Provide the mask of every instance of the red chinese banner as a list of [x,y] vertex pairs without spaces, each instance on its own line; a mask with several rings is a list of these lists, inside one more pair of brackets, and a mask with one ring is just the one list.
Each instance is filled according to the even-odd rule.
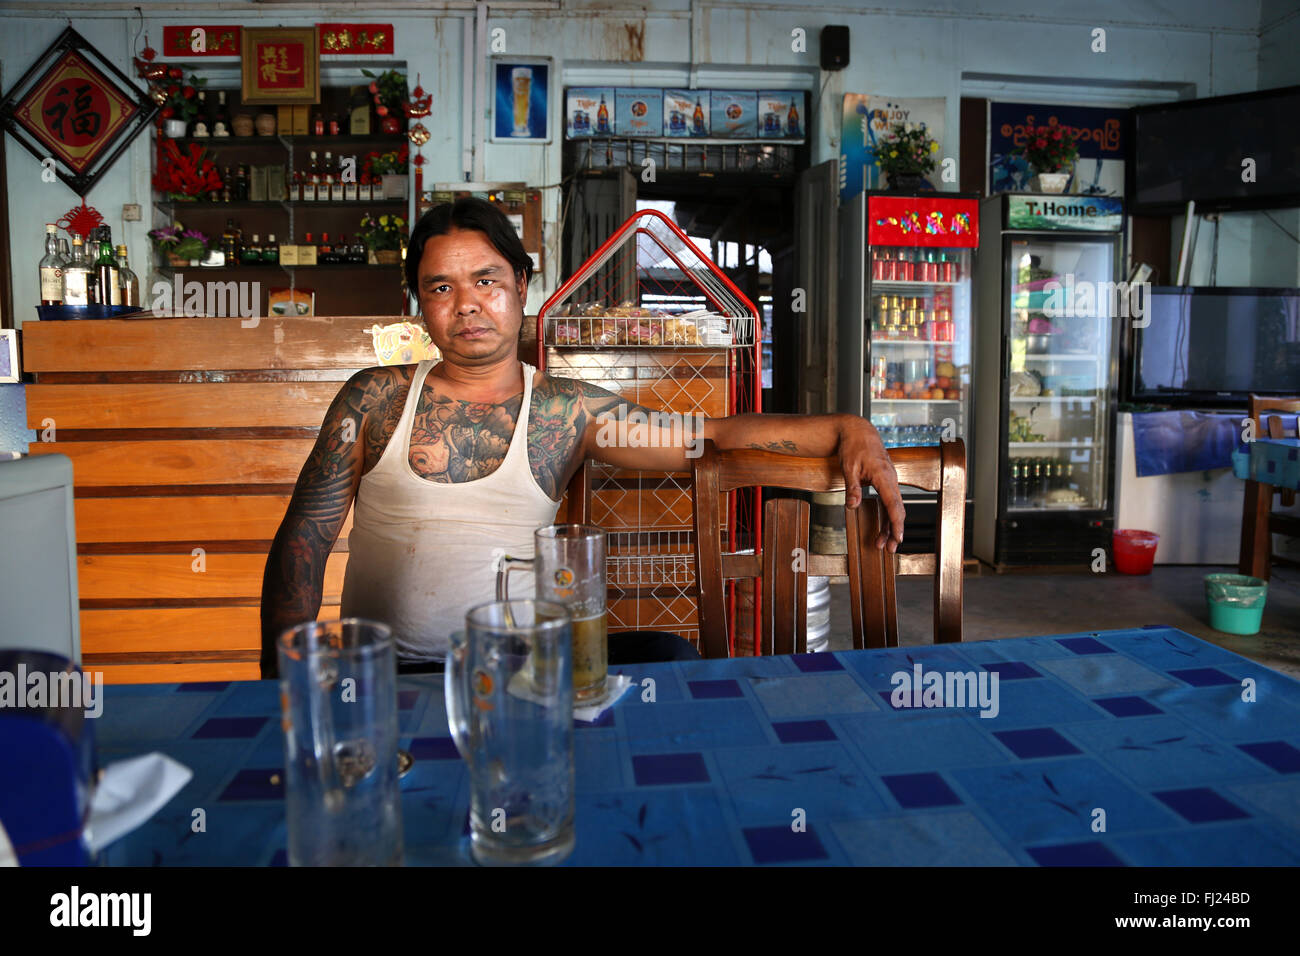
[[320,54],[345,54],[358,52],[384,54],[392,54],[394,50],[394,32],[391,24],[367,24],[323,23],[318,25],[320,36]]
[[137,105],[129,100],[98,70],[74,50],[64,54],[17,106],[13,117],[50,149],[55,156],[75,172],[84,171],[110,145],[138,111]]
[[896,246],[901,245],[940,248],[974,248],[978,246],[978,200],[947,198],[940,196],[878,196],[868,198],[868,240],[871,245]]
[[[165,57],[218,56],[238,56],[240,52],[240,27],[229,25],[186,25],[182,26],[164,26],[163,31],[163,48],[160,54]],[[195,34],[196,30],[203,31],[201,35]]]

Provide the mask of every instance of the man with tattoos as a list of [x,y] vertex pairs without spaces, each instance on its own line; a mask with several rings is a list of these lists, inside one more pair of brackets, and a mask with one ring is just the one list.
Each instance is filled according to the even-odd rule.
[[[355,509],[340,613],[383,621],[393,627],[401,669],[437,669],[468,608],[494,596],[496,554],[531,554],[535,528],[552,523],[567,482],[587,457],[623,468],[686,472],[693,440],[667,431],[659,415],[590,383],[543,374],[516,357],[532,263],[505,215],[488,201],[465,199],[431,209],[414,227],[408,245],[405,279],[443,361],[362,370],[347,382],[330,407],[269,553],[262,594],[262,676],[276,675],[275,639],[284,629],[317,618],[326,562],[350,508]],[[860,416],[747,414],[703,421],[702,436],[722,448],[752,447],[805,456],[840,455],[850,507],[860,504],[864,482],[878,489],[891,523],[876,545],[895,550],[902,539],[904,512],[894,470],[874,428]],[[609,637],[612,663],[664,656],[665,650],[621,646],[618,634]],[[612,421],[617,421],[619,441],[608,441]]]

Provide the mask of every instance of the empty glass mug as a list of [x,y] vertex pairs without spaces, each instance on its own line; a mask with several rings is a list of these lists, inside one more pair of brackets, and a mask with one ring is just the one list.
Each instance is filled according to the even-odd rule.
[[568,612],[563,606],[549,602],[521,600],[481,604],[466,613],[466,631],[453,633],[445,674],[447,716],[454,742],[469,767],[471,779],[471,852],[476,862],[491,865],[560,863],[574,847],[574,782],[571,632]]
[[559,603],[568,609],[572,618],[573,644],[573,683],[575,700],[580,703],[594,702],[604,694],[608,667],[606,556],[606,531],[595,525],[559,524],[540,528],[534,533],[535,555],[531,560],[504,556],[497,574],[497,601],[508,601],[508,575],[513,569],[528,567],[534,570],[535,599]]
[[295,866],[366,866],[402,864],[403,848],[397,761],[398,727],[395,648],[389,627],[354,617],[340,620],[305,623],[284,632],[277,643],[284,738],[289,863]]

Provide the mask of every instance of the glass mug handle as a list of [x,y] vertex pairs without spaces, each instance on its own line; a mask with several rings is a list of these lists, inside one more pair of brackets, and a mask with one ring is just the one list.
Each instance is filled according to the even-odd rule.
[[501,558],[497,568],[496,589],[496,601],[508,601],[508,578],[511,571],[526,568],[530,570],[534,569],[536,559],[521,559],[506,555]]

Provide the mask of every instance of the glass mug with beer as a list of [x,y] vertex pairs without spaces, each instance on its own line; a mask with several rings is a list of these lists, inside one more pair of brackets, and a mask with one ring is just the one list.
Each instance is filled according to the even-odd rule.
[[526,137],[530,135],[529,120],[531,97],[532,69],[528,67],[516,67],[511,70],[511,81],[513,104],[513,123],[512,136]]
[[584,705],[598,700],[605,692],[608,662],[606,591],[606,531],[594,525],[560,524],[540,528],[534,533],[535,558],[524,559],[505,556],[500,563],[497,578],[497,600],[508,601],[508,573],[518,568],[531,567],[534,572],[535,600],[554,602],[567,607],[572,619],[574,701]]

